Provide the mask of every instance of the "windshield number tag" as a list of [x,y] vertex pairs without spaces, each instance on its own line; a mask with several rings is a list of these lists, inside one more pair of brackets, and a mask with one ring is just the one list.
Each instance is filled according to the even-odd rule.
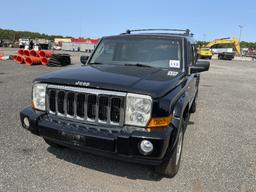
[[180,61],[178,60],[169,60],[169,67],[172,68],[180,68]]
[[168,71],[167,76],[175,76],[179,73],[177,71]]

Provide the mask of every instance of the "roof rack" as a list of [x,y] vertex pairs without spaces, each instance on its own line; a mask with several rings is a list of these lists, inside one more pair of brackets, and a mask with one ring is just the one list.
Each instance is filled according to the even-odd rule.
[[189,32],[191,31],[188,29],[182,30],[184,29],[139,29],[129,30],[129,29],[124,33],[121,34],[131,34],[132,32],[136,32],[151,31],[163,31],[178,32],[184,32],[180,34],[188,36],[193,36],[193,34]]

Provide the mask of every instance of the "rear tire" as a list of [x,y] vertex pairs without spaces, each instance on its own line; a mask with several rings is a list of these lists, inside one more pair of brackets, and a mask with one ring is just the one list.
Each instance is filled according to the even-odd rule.
[[155,171],[161,175],[165,177],[171,178],[175,176],[177,173],[179,169],[180,165],[182,150],[184,134],[184,120],[182,120],[180,129],[178,135],[178,139],[174,149],[173,150],[172,154],[170,155],[166,154],[169,156],[167,160],[160,165],[155,167]]
[[46,143],[50,146],[56,148],[65,148],[65,147],[54,142],[46,138],[43,138]]

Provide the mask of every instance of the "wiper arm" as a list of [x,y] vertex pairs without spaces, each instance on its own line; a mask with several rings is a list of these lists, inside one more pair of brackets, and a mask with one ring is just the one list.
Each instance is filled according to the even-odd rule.
[[126,66],[135,66],[142,67],[155,68],[153,66],[147,65],[145,64],[137,63],[135,64],[123,64]]
[[102,65],[104,63],[98,62],[91,62],[93,63],[88,63],[91,64]]

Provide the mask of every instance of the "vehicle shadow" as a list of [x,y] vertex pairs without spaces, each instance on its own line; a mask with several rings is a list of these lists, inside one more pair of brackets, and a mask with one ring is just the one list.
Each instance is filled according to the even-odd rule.
[[80,151],[72,149],[66,148],[62,148],[60,149],[52,147],[49,146],[47,150],[49,152],[54,155],[58,158],[77,165],[109,174],[116,175],[116,176],[125,177],[129,179],[135,180],[139,179],[144,180],[155,181],[159,181],[163,178],[158,174],[154,173],[153,167],[141,165],[133,163],[124,162],[117,160],[95,155]]

